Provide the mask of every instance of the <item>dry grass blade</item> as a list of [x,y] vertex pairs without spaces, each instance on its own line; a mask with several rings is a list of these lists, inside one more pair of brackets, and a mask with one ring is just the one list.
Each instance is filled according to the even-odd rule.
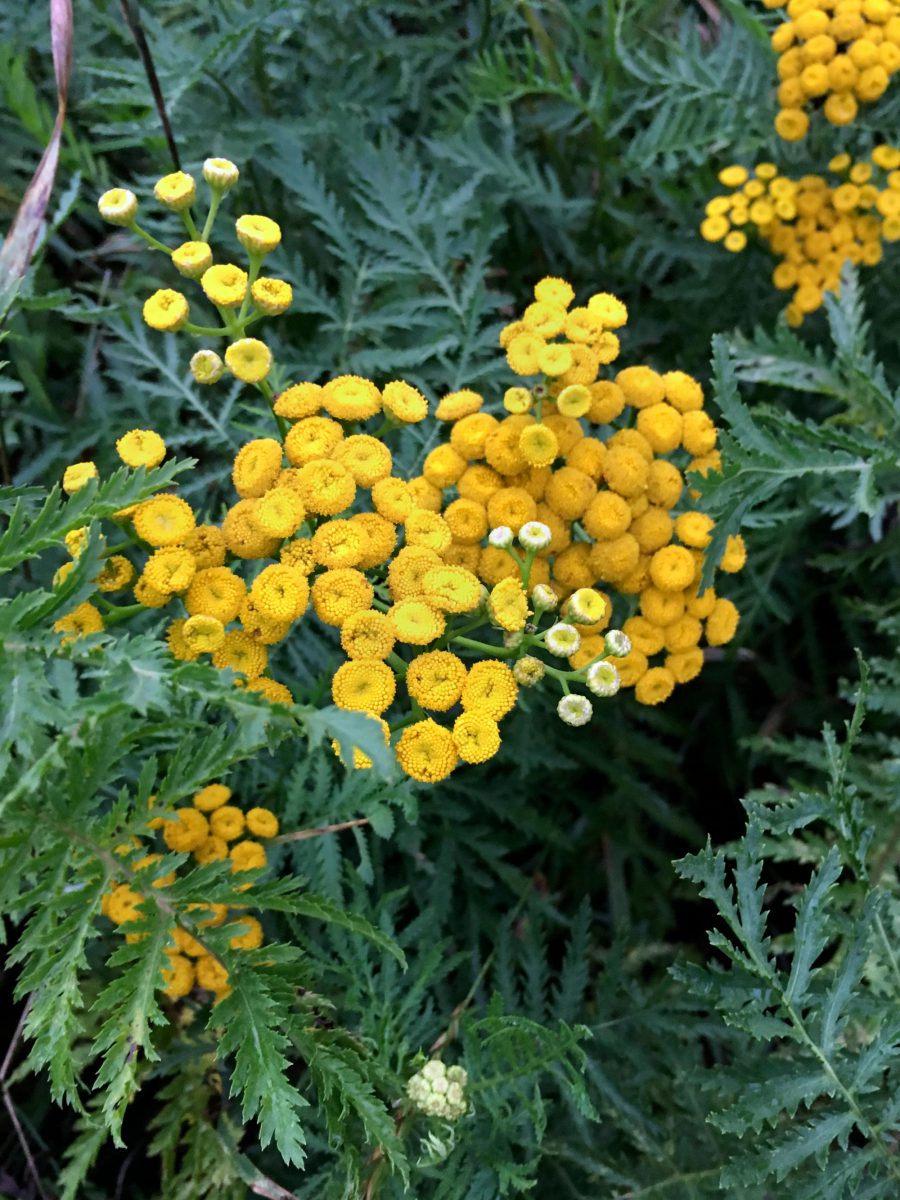
[[8,296],[25,273],[32,257],[36,240],[50,199],[56,175],[61,137],[65,118],[72,61],[73,13],[71,0],[50,0],[51,41],[58,100],[57,115],[49,142],[22,200],[0,253],[0,296]]

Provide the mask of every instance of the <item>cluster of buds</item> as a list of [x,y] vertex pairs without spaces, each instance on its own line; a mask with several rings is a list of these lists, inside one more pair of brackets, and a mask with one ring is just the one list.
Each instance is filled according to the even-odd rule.
[[407,1083],[407,1094],[414,1107],[425,1116],[437,1118],[452,1122],[459,1120],[468,1110],[468,1101],[465,1093],[467,1082],[467,1073],[464,1068],[457,1066],[448,1067],[438,1058],[429,1060]]

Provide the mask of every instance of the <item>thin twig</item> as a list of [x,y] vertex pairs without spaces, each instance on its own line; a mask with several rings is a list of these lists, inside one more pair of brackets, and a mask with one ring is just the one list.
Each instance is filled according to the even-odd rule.
[[0,1085],[6,1079],[14,1053],[22,1034],[26,1020],[33,1002],[33,995],[29,995],[22,1012],[0,1068]]
[[273,839],[273,844],[280,844],[313,838],[355,827],[366,825],[370,823],[369,818],[359,818],[312,829],[297,831],[280,835]]
[[2,1087],[3,1102],[8,1112],[23,1152],[29,1172],[31,1175],[38,1193],[43,1200],[50,1200],[44,1190],[26,1138],[6,1087]]
[[150,49],[142,25],[139,12],[133,0],[120,0],[120,5],[125,23],[133,39],[146,74],[168,146],[175,171],[181,169],[180,156],[168,115],[163,94]]

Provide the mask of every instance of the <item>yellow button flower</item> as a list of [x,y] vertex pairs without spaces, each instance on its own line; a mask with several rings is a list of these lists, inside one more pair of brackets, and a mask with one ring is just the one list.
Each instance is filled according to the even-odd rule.
[[235,308],[241,305],[247,293],[248,281],[247,273],[234,264],[219,264],[208,268],[202,275],[200,282],[203,290],[209,300],[220,308]]
[[68,494],[72,495],[79,491],[92,479],[98,478],[98,470],[94,462],[88,461],[70,465],[64,471],[62,483],[63,490]]
[[134,429],[117,440],[116,449],[121,460],[128,466],[133,468],[144,467],[150,469],[157,467],[165,457],[166,447],[164,440],[155,431]]
[[200,279],[213,263],[212,251],[208,243],[196,241],[189,241],[180,245],[172,254],[172,261],[178,271],[187,278]]
[[178,171],[165,176],[158,180],[154,187],[154,195],[160,203],[175,211],[182,211],[190,207],[196,197],[196,183],[192,176],[182,171]]
[[136,195],[128,189],[122,188],[113,188],[102,194],[98,201],[98,209],[102,218],[110,224],[126,227],[132,224],[136,217],[138,205]]
[[231,344],[226,350],[225,355],[226,365],[235,377],[245,383],[254,384],[261,382],[270,372],[273,360],[271,352],[264,342],[254,338],[243,338]]
[[412,724],[404,730],[396,746],[396,756],[401,767],[412,779],[427,783],[439,782],[450,774],[457,764],[459,756],[453,736],[448,730],[429,719]]
[[280,243],[282,234],[279,225],[273,220],[265,216],[252,214],[244,214],[236,219],[235,228],[238,240],[251,253],[257,255],[264,255],[274,250]]
[[142,313],[145,323],[153,329],[164,332],[173,332],[185,324],[189,316],[189,307],[187,299],[179,292],[169,289],[160,289],[144,302]]

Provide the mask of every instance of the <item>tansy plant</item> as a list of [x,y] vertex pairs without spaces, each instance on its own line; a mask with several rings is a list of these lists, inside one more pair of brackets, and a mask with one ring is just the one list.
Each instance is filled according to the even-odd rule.
[[747,230],[766,244],[779,260],[771,276],[775,288],[793,294],[784,312],[789,325],[800,326],[805,316],[821,308],[825,292],[839,293],[842,267],[846,261],[872,267],[882,259],[883,243],[900,240],[900,149],[885,143],[874,148],[868,157],[854,161],[848,153],[837,154],[827,165],[831,178],[812,173],[795,180],[780,172],[774,163],[763,162],[750,169],[736,163],[721,170],[719,180],[730,192],[713,198],[706,204],[706,215],[699,229],[704,240],[721,243],[731,252],[740,252],[748,243]]
[[[705,658],[699,644],[722,645],[734,637],[739,612],[709,584],[712,520],[696,508],[683,472],[718,469],[717,433],[696,380],[678,371],[660,374],[646,365],[613,370],[628,312],[620,300],[604,292],[573,308],[574,291],[562,278],[538,282],[534,302],[500,334],[510,368],[522,381],[504,394],[505,417],[486,412],[483,396],[467,388],[442,397],[433,414],[445,435],[412,479],[396,475],[389,438],[430,414],[426,396],[401,379],[383,385],[355,376],[294,383],[275,394],[268,380],[274,360],[265,342],[245,336],[248,327],[289,307],[291,285],[259,275],[264,258],[282,239],[278,225],[265,216],[242,215],[234,225],[248,264],[214,263],[210,240],[221,199],[239,175],[227,160],[207,160],[203,172],[212,195],[201,233],[194,219],[195,181],[182,171],[157,182],[155,198],[180,214],[191,240],[172,250],[140,230],[135,196],[119,188],[100,197],[100,214],[144,237],[200,288],[221,319],[219,326],[193,324],[187,297],[165,288],[144,303],[144,320],[156,330],[225,339],[224,361],[211,348],[195,352],[190,366],[197,383],[213,385],[226,371],[258,389],[271,405],[277,435],[248,441],[234,459],[233,480],[238,499],[217,521],[211,513],[203,524],[186,500],[168,491],[117,515],[124,542],[108,551],[98,590],[133,588],[136,606],[84,603],[57,624],[69,639],[146,608],[174,609],[166,637],[175,658],[192,661],[208,654],[215,666],[235,672],[235,683],[282,705],[294,701],[289,683],[269,673],[270,657],[311,607],[316,620],[338,629],[346,659],[332,677],[333,703],[379,721],[405,773],[421,782],[439,782],[460,763],[484,763],[501,745],[499,723],[515,706],[520,689],[548,685],[559,693],[557,713],[570,726],[591,721],[591,695],[608,698],[627,686],[641,704],[657,704],[699,674]],[[167,453],[163,439],[152,430],[131,430],[116,442],[119,455],[128,466],[156,466]],[[745,549],[738,535],[729,539],[718,568],[729,573],[744,566]],[[63,485],[71,493],[97,472],[91,462],[69,467]],[[77,555],[87,533],[80,530],[66,544]],[[371,765],[359,750],[354,765]]]

